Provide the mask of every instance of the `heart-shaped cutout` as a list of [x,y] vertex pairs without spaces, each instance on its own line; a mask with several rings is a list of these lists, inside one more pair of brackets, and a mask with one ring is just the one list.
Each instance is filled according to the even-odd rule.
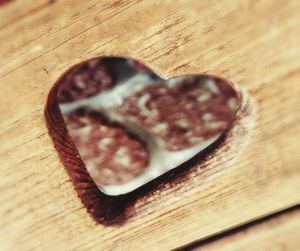
[[50,91],[45,112],[49,132],[64,164],[72,179],[76,189],[84,203],[95,218],[97,213],[94,204],[102,196],[120,196],[129,193],[186,162],[209,147],[222,137],[232,123],[240,103],[239,95],[228,81],[218,77],[204,74],[182,76],[164,80],[143,64],[135,60],[116,57],[101,57],[84,62],[74,67],[61,77]]
[[224,134],[231,124],[239,104],[239,95],[227,81],[219,77],[207,75],[194,75],[182,76],[166,80],[160,78],[146,66],[135,60],[115,57],[102,57],[85,62],[75,67],[60,79],[57,88],[57,100],[67,128],[70,135],[88,172],[99,189],[106,195],[115,196],[129,193],[187,161],[214,143]]

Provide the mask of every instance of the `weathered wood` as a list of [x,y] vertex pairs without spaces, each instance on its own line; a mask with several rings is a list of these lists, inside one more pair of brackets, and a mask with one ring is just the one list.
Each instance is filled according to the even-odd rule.
[[254,224],[251,224],[242,230],[233,232],[217,239],[214,239],[190,249],[195,251],[199,250],[203,251],[222,250],[235,251],[233,250],[244,251],[268,250],[277,251],[290,251],[299,250],[300,244],[299,232],[300,224],[300,208],[298,207],[278,215],[277,214]]
[[[147,250],[163,250],[178,247],[259,217],[299,203],[300,199],[300,158],[299,151],[300,125],[299,101],[300,95],[300,2],[296,0],[286,1],[263,0],[257,1],[155,1],[75,1],[56,1],[36,12],[15,20],[14,13],[6,14],[12,22],[8,25],[1,16],[0,49],[1,60],[0,67],[0,174],[0,250],[7,250],[100,250],[131,250],[140,247]],[[197,176],[197,181],[190,187],[183,182],[181,187],[148,197],[147,205],[138,204],[136,214],[122,227],[105,227],[94,223],[76,196],[68,177],[59,160],[46,129],[43,112],[48,91],[60,75],[72,65],[88,58],[110,54],[133,57],[141,60],[166,77],[184,74],[202,72],[221,75],[246,89],[251,97],[251,107],[256,107],[256,121],[248,142],[238,133],[227,139],[226,146],[216,151],[216,156],[205,163],[205,167]],[[4,11],[13,3],[20,11],[26,4],[22,0],[4,4],[0,9]]]
[[23,0],[21,5],[20,1],[8,0],[0,0],[1,13],[0,18],[0,30],[6,29],[9,26],[15,25],[13,26],[18,29],[18,25],[17,22],[21,24],[19,27],[22,27],[23,21],[27,21],[26,20],[45,8],[47,8],[50,3],[51,5],[51,1],[47,0]]

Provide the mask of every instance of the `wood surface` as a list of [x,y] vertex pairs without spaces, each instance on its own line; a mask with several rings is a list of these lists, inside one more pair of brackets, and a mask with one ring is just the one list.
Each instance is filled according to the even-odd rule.
[[[0,7],[0,159],[0,250],[168,250],[215,234],[299,203],[300,199],[300,158],[299,150],[300,124],[299,102],[300,98],[300,6],[299,0],[277,1],[270,0],[178,1],[139,0],[127,1],[66,0],[46,1],[15,0]],[[135,213],[125,225],[107,227],[95,224],[80,202],[54,148],[45,126],[44,109],[48,91],[63,72],[80,61],[102,55],[121,55],[135,58],[144,62],[166,78],[183,74],[203,72],[222,76],[241,86],[250,95],[250,114],[243,118],[243,124],[235,127],[223,146],[202,166],[192,187],[182,182],[181,189],[166,190],[156,194],[145,204],[139,204]]]
[[255,251],[259,250],[270,251],[300,251],[300,236],[299,232],[300,226],[300,207],[299,207],[292,210],[261,221],[252,225],[248,226],[242,230],[224,236],[218,239],[214,239],[206,243],[190,249],[194,251],[216,251],[220,250],[225,251]]

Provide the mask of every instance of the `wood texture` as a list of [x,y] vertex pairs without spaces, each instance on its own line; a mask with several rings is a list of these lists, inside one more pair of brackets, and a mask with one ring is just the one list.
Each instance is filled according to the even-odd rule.
[[258,250],[271,251],[295,251],[300,250],[300,236],[299,232],[300,224],[300,209],[299,207],[274,217],[269,218],[247,227],[243,230],[233,233],[207,243],[191,249],[189,250],[198,251],[211,251],[215,250],[232,251],[254,251]]
[[[14,13],[5,12],[10,8],[30,8],[24,0],[10,2],[0,8],[1,15],[0,34],[0,81],[1,86],[0,97],[0,250],[135,250],[141,247],[146,250],[165,250],[178,247],[281,209],[300,203],[300,157],[299,152],[300,124],[299,102],[300,96],[300,2],[296,0],[284,1],[263,0],[187,1],[137,1],[76,1],[64,0],[47,2],[39,11]],[[251,97],[251,107],[256,109],[255,125],[247,138],[235,133],[198,174],[197,179],[203,181],[193,184],[192,188],[182,185],[180,190],[169,193],[163,191],[150,198],[146,205],[139,205],[135,215],[123,226],[111,227],[96,225],[80,202],[55,151],[46,129],[43,112],[48,91],[61,74],[71,66],[83,60],[102,55],[121,55],[140,59],[165,77],[201,72],[220,75],[240,85]],[[234,145],[229,155],[225,149]],[[243,147],[238,147],[236,142],[240,142]],[[249,123],[254,121],[252,114]],[[19,14],[23,18],[14,18]],[[16,20],[8,23],[4,20]]]

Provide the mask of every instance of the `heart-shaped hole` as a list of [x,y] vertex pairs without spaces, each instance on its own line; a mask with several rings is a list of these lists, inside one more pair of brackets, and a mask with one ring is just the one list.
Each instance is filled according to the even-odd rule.
[[166,80],[161,78],[143,64],[135,60],[117,57],[101,57],[84,62],[71,68],[57,81],[49,93],[45,111],[45,116],[50,136],[82,202],[95,220],[105,224],[123,223],[134,211],[134,203],[138,200],[147,200],[147,196],[151,196],[151,191],[171,188],[180,177],[180,183],[188,172],[198,173],[196,164],[220,142],[236,120],[236,115],[241,106],[241,96],[228,81],[215,76],[200,74],[182,76]]
[[189,160],[218,140],[230,126],[235,116],[236,111],[239,105],[239,96],[228,81],[215,76],[205,75],[192,75],[176,77],[166,80],[162,79],[146,66],[135,60],[116,57],[103,57],[84,62],[73,68],[58,81],[57,88],[57,101],[69,134],[79,153],[81,159],[97,187],[106,195],[115,196],[129,193]]

